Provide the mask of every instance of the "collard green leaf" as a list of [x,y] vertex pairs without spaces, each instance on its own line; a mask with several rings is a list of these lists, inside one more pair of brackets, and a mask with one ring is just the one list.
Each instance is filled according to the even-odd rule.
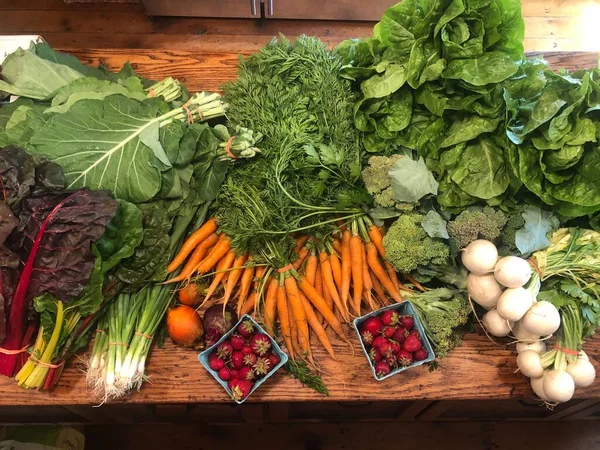
[[[65,113],[53,116],[31,139],[30,153],[41,155],[63,166],[69,189],[84,187],[101,190],[108,189],[118,198],[137,203],[150,200],[160,190],[161,182],[161,162],[156,155],[159,146],[157,125],[161,103],[156,101],[140,103],[120,95],[113,95],[101,100],[83,100],[76,103]],[[153,145],[155,149],[150,148],[148,144]]]
[[429,210],[425,216],[421,224],[426,233],[432,238],[436,238],[449,239],[449,234],[448,234],[446,221],[444,219],[438,212],[434,210]]
[[549,237],[560,225],[559,221],[551,212],[545,211],[536,206],[528,205],[524,208],[522,216],[525,221],[525,225],[515,233],[515,241],[517,249],[524,255],[540,250],[544,249],[550,245]]
[[430,194],[437,195],[438,184],[430,170],[426,166],[423,157],[416,161],[408,157],[402,157],[389,172],[389,175],[394,197],[399,202],[413,203],[418,201],[426,195]]

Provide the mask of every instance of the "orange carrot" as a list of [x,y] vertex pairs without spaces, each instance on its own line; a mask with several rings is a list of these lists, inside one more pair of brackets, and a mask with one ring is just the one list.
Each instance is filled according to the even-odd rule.
[[294,269],[298,270],[299,268],[302,264],[309,253],[309,251],[307,247],[302,247],[298,252],[298,258],[294,261],[293,265],[292,265]]
[[368,235],[371,241],[375,246],[379,254],[382,258],[386,258],[386,253],[382,242],[383,236],[379,228],[373,224],[371,224],[368,229]]
[[302,353],[301,347],[299,343],[299,336],[298,327],[293,315],[292,309],[288,299],[287,303],[289,319],[290,326],[291,332],[291,342],[293,349],[293,353]]
[[[238,300],[238,310],[244,304],[248,296],[251,287],[255,272],[255,265],[249,265],[244,271],[241,279]],[[248,257],[248,261],[251,261],[252,257]],[[238,311],[238,316],[240,315],[240,311]]]
[[310,302],[323,316],[327,322],[340,337],[346,341],[348,341],[347,336],[342,326],[331,309],[327,305],[324,299],[320,296],[312,285],[303,277],[298,280],[298,287]]
[[398,290],[395,288],[386,271],[381,264],[379,260],[379,256],[375,245],[371,242],[367,242],[366,245],[368,266],[378,279],[383,287],[396,302],[402,302],[402,298]]
[[249,314],[255,306],[256,298],[256,292],[252,292],[245,300],[240,311],[239,315],[240,317],[244,315],[245,314]]
[[[199,264],[200,264],[214,252],[215,248],[217,248],[226,237],[224,234],[218,236],[217,240],[214,245],[210,246],[207,243],[207,248],[203,249],[197,248],[198,252],[201,256],[201,261],[197,262],[198,255],[193,255],[178,276],[175,277],[164,282],[163,284],[168,284],[183,281],[189,279],[196,271]],[[206,240],[200,243],[198,247],[202,247]],[[210,237],[206,239],[213,240]],[[194,264],[192,267],[192,262]]]
[[231,267],[236,257],[235,252],[231,251],[221,259],[223,260],[218,264],[216,273],[211,284],[208,289],[204,299],[204,303],[210,298],[217,288],[219,284],[224,277],[227,272]]
[[298,331],[298,341],[301,351],[306,355],[310,355],[309,331],[307,319],[304,310],[295,278],[292,276],[288,276],[284,281],[287,298],[290,306],[290,310]]
[[292,342],[292,333],[291,324],[289,318],[288,304],[284,288],[276,281],[277,285],[277,314],[279,318],[283,338],[290,357],[294,360],[294,348]]
[[180,274],[192,274],[197,265],[201,262],[208,252],[218,241],[220,237],[215,233],[213,233],[206,238],[206,239],[199,243],[193,252],[183,268]]
[[357,235],[352,235],[350,241],[351,263],[351,269],[353,285],[353,306],[357,315],[360,315],[360,311],[361,299],[363,291],[363,240]]
[[387,261],[384,261],[384,263],[385,269],[396,290],[400,290],[400,284],[397,277],[397,274],[392,264]]
[[350,244],[351,232],[346,229],[343,233],[341,246],[341,259],[342,281],[342,285],[340,293],[342,301],[346,306],[348,301],[351,279],[352,274],[351,259]]
[[316,279],[317,279],[318,259],[314,253],[309,254],[305,268],[305,275],[307,279],[311,284],[315,285]]
[[[337,308],[334,307],[334,302],[329,289],[327,289],[323,278],[322,272],[320,272],[317,278],[321,278],[321,284],[320,286],[323,293],[322,297],[324,298],[329,308],[333,311]],[[321,267],[319,264],[319,268]]]
[[208,255],[196,268],[196,272],[200,274],[204,274],[210,271],[221,258],[227,254],[230,250],[231,246],[230,239],[225,235],[214,247]]
[[342,250],[342,244],[340,240],[338,239],[334,239],[332,243],[332,245],[335,251],[339,254],[341,254]]
[[342,286],[342,273],[341,266],[339,258],[334,252],[329,255],[329,259],[332,271],[333,277],[339,294]]
[[297,252],[304,246],[307,241],[308,241],[309,237],[308,235],[302,235],[296,239],[296,243],[295,250]]
[[373,311],[377,309],[374,303],[372,292],[373,288],[373,285],[369,270],[367,263],[366,255],[363,253],[363,286],[364,296],[366,299],[368,304],[371,311]]
[[276,313],[277,305],[277,294],[278,282],[274,277],[268,282],[268,286],[266,290],[264,311],[263,316],[263,321],[266,329],[271,336],[275,336],[274,331],[274,325]]
[[426,290],[425,289],[414,277],[407,273],[404,274],[404,275],[408,281],[414,285],[419,291],[423,292]]
[[349,314],[342,304],[334,281],[330,262],[328,256],[326,252],[322,251],[319,255],[319,260],[321,269],[321,273],[323,278],[323,289],[328,290],[336,306],[339,310],[345,320],[349,322]]
[[370,273],[370,277],[372,281],[373,286],[373,290],[375,291],[377,299],[384,305],[388,305],[389,303],[382,287],[379,281],[375,275],[371,272]]
[[180,251],[169,265],[167,269],[169,274],[177,269],[185,260],[190,253],[196,248],[198,244],[206,239],[210,235],[215,232],[217,227],[215,218],[212,218],[207,221],[185,241]]
[[310,327],[315,333],[318,339],[321,343],[332,359],[336,359],[332,346],[318,317],[314,311],[310,303],[302,292],[300,292],[300,296],[307,320]]
[[231,295],[236,284],[242,275],[243,272],[245,272],[244,268],[248,255],[244,254],[239,256],[234,260],[231,271],[229,271],[223,297],[223,303],[226,305]]

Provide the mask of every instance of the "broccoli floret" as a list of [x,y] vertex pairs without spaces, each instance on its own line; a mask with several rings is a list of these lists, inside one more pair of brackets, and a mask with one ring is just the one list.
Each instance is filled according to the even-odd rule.
[[513,254],[518,253],[515,240],[517,231],[525,226],[525,220],[523,217],[524,205],[519,205],[516,210],[508,214],[508,218],[505,226],[500,236],[499,242],[500,246],[499,251],[503,254]]
[[433,264],[440,265],[445,264],[449,255],[449,248],[443,240],[429,237],[423,229],[421,225],[424,216],[417,213],[407,213],[400,216],[389,229],[383,239],[383,245],[386,251],[386,259],[394,266],[397,271],[405,273],[411,272],[419,266],[427,266]]
[[462,212],[453,220],[448,223],[447,227],[450,237],[457,241],[459,248],[463,248],[472,242],[477,239],[485,239],[493,241],[499,237],[507,222],[507,217],[503,212],[487,206],[482,208],[470,208]]
[[440,358],[445,357],[449,351],[460,344],[465,331],[465,326],[468,322],[471,311],[471,307],[465,295],[456,291],[446,288],[440,288],[422,292],[403,294],[414,305],[424,327],[425,332],[434,347],[436,354]]
[[401,210],[409,211],[413,208],[411,204],[402,203],[397,202],[394,197],[389,175],[389,171],[393,169],[396,164],[403,156],[401,155],[393,155],[389,157],[383,156],[373,156],[369,159],[368,164],[361,172],[363,181],[367,190],[373,198],[375,205],[380,207],[389,208],[395,207]]

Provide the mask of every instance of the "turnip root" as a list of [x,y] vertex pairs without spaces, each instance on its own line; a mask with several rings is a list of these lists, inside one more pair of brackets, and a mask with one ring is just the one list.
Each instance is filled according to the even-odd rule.
[[578,358],[582,358],[586,360],[589,360],[589,358],[586,353],[582,350],[581,350],[578,355]]
[[530,382],[531,384],[532,389],[536,395],[546,402],[550,401],[548,397],[546,395],[543,388],[543,384],[544,376],[540,376],[542,377],[535,378],[531,378]]
[[525,351],[534,351],[539,354],[540,354],[546,350],[546,346],[544,341],[524,341],[516,343],[516,349],[518,353]]
[[505,290],[498,301],[497,307],[498,313],[502,318],[513,321],[519,321],[531,307],[533,303],[533,298],[530,292],[522,287],[517,288],[510,288]]
[[579,357],[577,359],[574,363],[568,364],[566,370],[572,377],[574,381],[576,387],[588,387],[594,382],[596,373],[595,372],[595,368],[587,358],[587,355],[585,358]]
[[540,337],[539,335],[530,332],[523,327],[521,321],[519,321],[513,324],[512,331],[512,335],[518,340],[524,342],[532,342],[539,341]]
[[522,374],[526,376],[532,378],[538,378],[542,376],[544,372],[540,356],[538,353],[532,350],[526,350],[518,354],[517,361],[517,365]]
[[512,323],[500,317],[496,309],[494,309],[485,313],[482,319],[483,324],[488,333],[496,337],[503,337],[508,335],[511,331]]
[[493,274],[478,275],[473,273],[470,273],[467,278],[467,284],[468,294],[470,295],[471,299],[484,308],[488,310],[496,306],[498,300],[502,294],[502,288],[495,278]]
[[550,402],[563,403],[568,401],[574,396],[575,384],[571,375],[565,371],[561,370],[551,370],[544,373],[543,386],[543,391]]
[[479,239],[470,243],[462,252],[461,258],[464,266],[472,273],[478,275],[482,275],[493,271],[498,258],[498,252],[496,247],[492,242],[485,240]]
[[532,270],[530,264],[524,259],[514,256],[508,256],[500,259],[496,264],[494,270],[494,275],[497,281],[503,286],[510,288],[516,288],[524,286],[529,280],[532,274]]
[[533,304],[520,321],[520,323],[524,329],[539,336],[547,336],[553,334],[560,326],[560,315],[556,307],[551,303],[547,301],[538,301]]

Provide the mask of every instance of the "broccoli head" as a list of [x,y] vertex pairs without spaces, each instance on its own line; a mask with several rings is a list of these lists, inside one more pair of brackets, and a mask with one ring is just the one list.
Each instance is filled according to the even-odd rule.
[[452,289],[440,288],[426,291],[403,294],[413,304],[422,323],[426,334],[433,346],[438,357],[442,358],[446,356],[449,351],[461,343],[471,312],[471,307],[465,295]]
[[404,157],[401,155],[393,155],[388,157],[384,156],[373,156],[369,158],[368,165],[363,169],[361,173],[363,181],[367,190],[374,200],[375,206],[387,208],[396,208],[402,210],[411,210],[413,205],[396,201],[393,194],[393,189],[391,185],[391,181],[388,172],[392,170],[398,161]]
[[508,214],[506,225],[502,231],[499,241],[500,246],[499,251],[503,254],[512,254],[519,253],[516,244],[516,235],[517,231],[525,226],[525,220],[523,216],[524,205],[518,205],[515,211]]
[[386,258],[395,268],[399,272],[407,273],[415,270],[418,266],[437,265],[441,265],[446,263],[449,256],[449,248],[443,240],[429,237],[420,224],[425,216],[417,213],[410,212],[402,215],[394,222],[385,235],[383,239],[383,245],[386,251]]
[[477,239],[486,239],[492,241],[496,240],[500,235],[507,222],[507,217],[503,212],[487,206],[482,208],[470,208],[462,212],[453,220],[448,223],[447,227],[449,235],[457,242],[459,248],[463,248],[472,242]]

